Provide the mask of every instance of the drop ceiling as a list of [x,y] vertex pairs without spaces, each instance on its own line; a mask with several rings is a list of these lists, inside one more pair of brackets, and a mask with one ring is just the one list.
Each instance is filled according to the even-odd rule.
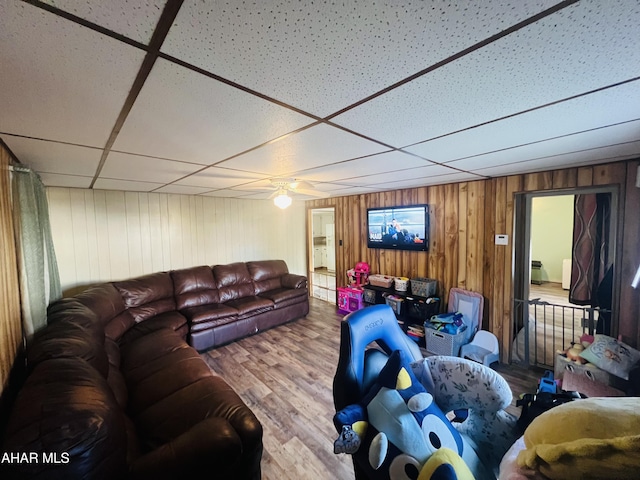
[[637,0],[389,1],[334,1],[68,0],[28,1],[0,0],[0,137],[20,161],[37,171],[47,186],[55,186],[262,199],[274,193],[269,179],[283,177],[304,180],[326,195],[339,196],[489,178],[506,175],[640,158],[640,4]]

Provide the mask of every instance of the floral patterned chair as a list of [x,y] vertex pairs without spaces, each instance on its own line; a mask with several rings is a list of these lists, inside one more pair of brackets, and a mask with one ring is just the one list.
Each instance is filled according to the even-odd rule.
[[521,434],[516,424],[517,418],[504,410],[512,403],[512,392],[506,380],[494,370],[482,364],[463,358],[448,356],[431,356],[412,363],[413,372],[426,389],[433,393],[435,401],[444,413],[467,408],[469,414],[463,422],[454,422],[454,426],[471,446],[483,464],[497,476],[501,459]]

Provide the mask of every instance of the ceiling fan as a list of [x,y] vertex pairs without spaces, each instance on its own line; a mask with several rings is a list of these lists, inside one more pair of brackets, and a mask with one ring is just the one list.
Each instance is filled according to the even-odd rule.
[[275,190],[273,194],[268,198],[274,198],[274,204],[282,209],[286,208],[291,204],[292,200],[288,193],[299,194],[322,198],[329,197],[329,194],[315,189],[313,187],[309,182],[297,180],[292,178],[274,178],[269,180]]

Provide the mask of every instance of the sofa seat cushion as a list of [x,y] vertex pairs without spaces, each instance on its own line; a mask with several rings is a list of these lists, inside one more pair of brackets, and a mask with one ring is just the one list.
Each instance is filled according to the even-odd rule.
[[121,346],[127,343],[135,340],[152,332],[163,330],[176,331],[182,338],[186,338],[186,334],[188,329],[188,323],[186,317],[177,311],[172,311],[160,314],[143,322],[135,324],[123,335],[119,341]]
[[[230,473],[261,451],[262,439],[262,426],[251,411],[235,392],[221,377],[214,375],[198,353],[172,331],[156,331],[127,344],[121,350],[121,362],[123,374],[129,386],[129,401],[128,410],[136,426],[142,456],[134,462],[132,469],[152,473],[158,456],[162,457],[164,462],[174,454],[183,460],[177,464],[184,465],[184,459],[194,457],[193,465],[204,462],[216,471]],[[181,472],[170,472],[175,475]]]
[[274,308],[274,302],[267,298],[252,295],[245,297],[239,298],[226,302],[225,305],[235,308],[238,313],[238,319],[240,319],[270,310]]
[[[235,430],[241,432],[241,437],[250,438],[250,444],[254,444],[261,438],[261,429],[255,416],[223,379],[210,373],[196,381],[185,385],[171,394],[164,397],[135,416],[135,422],[139,429],[144,432],[144,446],[152,450],[174,439],[205,419],[220,417]],[[222,431],[221,440],[228,436]]]
[[296,289],[281,288],[261,293],[259,296],[270,300],[277,306],[281,303],[287,303],[289,300],[301,298],[305,298],[308,294],[307,289]]
[[121,350],[121,370],[127,384],[129,392],[128,410],[137,424],[137,416],[174,393],[201,379],[212,375],[208,367],[195,350],[186,344],[182,338],[173,331],[165,330],[159,330],[147,334],[133,341],[127,343]]
[[182,309],[181,312],[188,320],[192,327],[197,324],[225,319],[230,317],[234,317],[238,314],[238,310],[228,305],[220,304],[210,304],[206,305],[203,305]]

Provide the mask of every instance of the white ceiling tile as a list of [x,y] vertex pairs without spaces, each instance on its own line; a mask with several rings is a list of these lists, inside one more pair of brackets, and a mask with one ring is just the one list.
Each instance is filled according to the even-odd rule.
[[457,172],[459,173],[454,173],[437,176],[426,176],[412,179],[398,180],[394,180],[374,185],[377,190],[383,190],[411,188],[426,186],[460,182],[480,180],[486,178],[483,176],[467,172]]
[[362,176],[387,172],[391,169],[394,170],[401,170],[432,165],[432,163],[408,154],[401,152],[394,151],[394,152],[383,153],[327,166],[315,168],[304,172],[304,178],[308,180],[326,182],[347,180],[361,177]]
[[357,183],[359,185],[379,185],[388,182],[392,182],[415,179],[421,181],[423,179],[456,173],[459,171],[446,166],[432,165],[433,166],[428,166],[396,171],[392,170],[387,172],[373,175],[369,175],[358,178]]
[[46,3],[115,32],[142,43],[148,44],[157,23],[164,8],[165,0],[111,0],[107,1],[101,0],[41,0]]
[[199,2],[191,0],[184,3],[162,48],[163,52],[219,74],[223,77],[314,114],[324,116],[374,93],[557,3],[551,0],[525,2],[490,0],[460,4],[456,2],[382,2],[363,1],[335,2],[301,2],[297,0],[274,0],[255,2]]
[[[622,124],[581,133],[529,144],[522,146],[502,150],[485,154],[476,155],[462,160],[450,162],[446,165],[465,170],[475,170],[507,164],[545,158],[555,156],[559,159],[564,158],[564,154],[574,153],[578,155],[582,152],[618,144],[625,144],[633,140],[640,139],[640,119]],[[555,167],[562,165],[556,163]]]
[[0,131],[91,146],[104,147],[145,54],[139,50],[75,24],[23,2],[0,2],[0,61],[2,72]]
[[[268,200],[273,202],[273,197],[271,196],[273,192],[259,192],[257,193],[253,193],[245,195],[241,198],[249,199],[260,200]],[[293,201],[303,202],[304,201],[317,199],[318,197],[296,193],[288,192],[288,196],[290,196]]]
[[94,185],[94,189],[109,190],[137,191],[140,192],[150,192],[158,188],[163,186],[163,184],[147,182],[143,182],[124,180],[98,178]]
[[[253,193],[249,192],[245,193],[243,192],[241,196],[241,198],[254,200],[268,200],[270,196],[270,192],[259,192],[257,193],[253,192]],[[236,190],[236,195],[237,197],[238,193]]]
[[220,189],[222,190],[217,190],[201,194],[204,196],[219,197],[230,198],[243,198],[251,193],[247,192],[240,192],[240,196],[238,190]]
[[100,174],[100,178],[143,181],[143,182],[168,183],[173,182],[202,168],[202,165],[167,160],[142,156],[111,152],[107,158]]
[[224,189],[238,185],[246,184],[253,181],[261,179],[265,176],[257,174],[242,171],[216,167],[210,167],[187,177],[175,183],[181,185],[211,188]]
[[[267,198],[275,190],[269,179],[288,177],[310,182],[315,189],[336,196],[472,180],[492,176],[592,164],[640,157],[640,3],[636,0],[583,0],[574,3],[557,0],[488,0],[481,2],[299,2],[295,0],[268,0],[252,2],[185,0],[153,67],[118,134],[94,188],[242,198]],[[19,158],[42,174],[47,184],[89,188],[99,164],[100,157],[142,63],[144,51],[117,40],[122,35],[146,44],[166,1],[43,0],[73,15],[68,19],[21,1],[0,2],[0,135]],[[493,42],[492,37],[528,18],[532,23]],[[104,35],[84,26],[88,20],[106,28]],[[559,9],[549,16],[531,17],[554,5]],[[345,110],[328,123],[314,118]],[[388,92],[350,109],[351,105],[383,91]],[[334,122],[359,132],[355,135],[335,126]]]
[[640,141],[619,145],[559,155],[553,155],[548,157],[510,163],[494,167],[484,168],[476,169],[476,173],[488,176],[500,176],[521,173],[525,173],[586,165],[592,165],[600,163],[619,161],[632,159],[640,156]]
[[636,77],[640,60],[640,3],[633,0],[621,0],[606,2],[592,0],[579,2],[390,92],[334,118],[334,122],[397,147],[405,146],[572,96]]
[[346,181],[344,182],[322,182],[314,183],[314,189],[321,191],[327,192],[331,193],[337,190],[341,190],[347,188],[352,188],[357,187],[356,181],[350,184]]
[[87,177],[75,175],[68,175],[48,173],[38,173],[43,183],[47,187],[59,187],[82,188],[89,188],[93,177]]
[[640,117],[640,81],[636,81],[609,89],[489,124],[404,148],[406,150],[438,162],[446,162],[471,156],[516,146],[636,119]]
[[127,152],[193,162],[208,165],[247,150],[312,122],[309,118],[207,77],[164,60],[158,59],[114,145],[114,149]]
[[22,163],[39,172],[87,176],[91,177],[95,175],[102,153],[102,149],[82,147],[21,137],[3,136],[2,138],[11,150]]
[[191,195],[195,195],[203,193],[210,191],[210,189],[206,188],[174,184],[169,184],[171,185],[166,185],[158,189],[154,190],[155,193],[167,193],[176,194]]
[[362,194],[368,194],[377,192],[381,190],[380,188],[376,187],[363,187],[357,186],[355,187],[349,187],[347,188],[343,187],[339,189],[332,191],[332,196],[342,196]]
[[376,143],[334,127],[323,124],[319,124],[247,153],[226,161],[220,165],[225,167],[251,171],[274,176],[289,176],[294,173],[306,169],[381,152],[388,149]]

